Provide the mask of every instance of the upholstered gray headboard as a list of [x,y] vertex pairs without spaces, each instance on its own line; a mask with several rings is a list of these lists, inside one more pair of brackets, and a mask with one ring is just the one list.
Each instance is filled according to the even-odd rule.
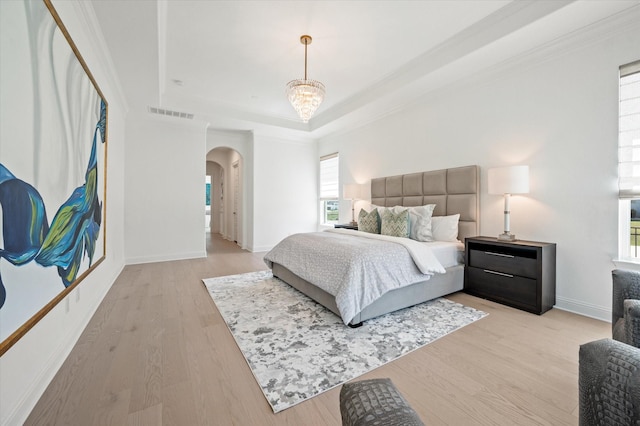
[[479,235],[480,224],[479,209],[479,166],[470,166],[431,171],[371,179],[371,204],[390,207],[398,205],[410,207],[428,204],[436,204],[433,216],[460,214],[459,231],[459,239],[464,242],[464,238]]

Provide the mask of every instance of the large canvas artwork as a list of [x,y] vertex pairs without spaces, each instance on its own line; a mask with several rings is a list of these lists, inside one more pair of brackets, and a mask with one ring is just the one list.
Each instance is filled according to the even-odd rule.
[[48,0],[25,0],[21,1],[0,1],[0,309],[0,356],[4,353],[57,304],[105,258],[107,118],[107,103],[58,15]]

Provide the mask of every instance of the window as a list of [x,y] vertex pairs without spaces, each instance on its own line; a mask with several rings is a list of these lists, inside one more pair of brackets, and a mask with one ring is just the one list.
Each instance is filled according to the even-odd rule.
[[640,259],[640,60],[620,67],[619,110],[619,165],[618,169],[619,185],[620,211],[619,232],[620,245],[619,249],[621,258],[631,258]]
[[321,221],[322,224],[330,224],[337,223],[339,218],[339,157],[337,152],[320,158],[320,186],[319,191],[320,195]]

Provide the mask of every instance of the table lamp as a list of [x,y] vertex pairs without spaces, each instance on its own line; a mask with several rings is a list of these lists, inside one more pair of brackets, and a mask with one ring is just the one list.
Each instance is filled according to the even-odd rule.
[[352,216],[352,220],[350,224],[353,226],[357,226],[357,222],[355,219],[355,205],[354,201],[357,200],[363,199],[363,185],[357,184],[344,184],[343,187],[343,198],[351,200]]
[[500,194],[504,195],[504,232],[498,236],[498,240],[509,241],[516,241],[515,235],[510,232],[510,198],[512,194],[521,194],[529,192],[529,166],[523,165],[519,166],[512,166],[488,169],[488,194]]

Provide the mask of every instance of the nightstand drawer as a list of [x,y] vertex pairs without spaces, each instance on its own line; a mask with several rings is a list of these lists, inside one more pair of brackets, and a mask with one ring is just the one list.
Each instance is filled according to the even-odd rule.
[[537,297],[537,284],[536,280],[494,271],[469,267],[467,272],[469,278],[466,284],[465,290],[472,294],[498,301],[504,303],[531,310],[535,308]]
[[556,247],[556,243],[551,243],[519,240],[509,242],[501,241],[495,238],[481,236],[465,238],[465,256],[466,260],[464,288],[468,293],[540,315],[553,307],[555,303]]
[[470,249],[468,262],[469,266],[478,268],[491,270],[513,275],[521,276],[535,279],[537,276],[537,265],[536,252],[524,250],[500,251],[489,247],[485,249]]

